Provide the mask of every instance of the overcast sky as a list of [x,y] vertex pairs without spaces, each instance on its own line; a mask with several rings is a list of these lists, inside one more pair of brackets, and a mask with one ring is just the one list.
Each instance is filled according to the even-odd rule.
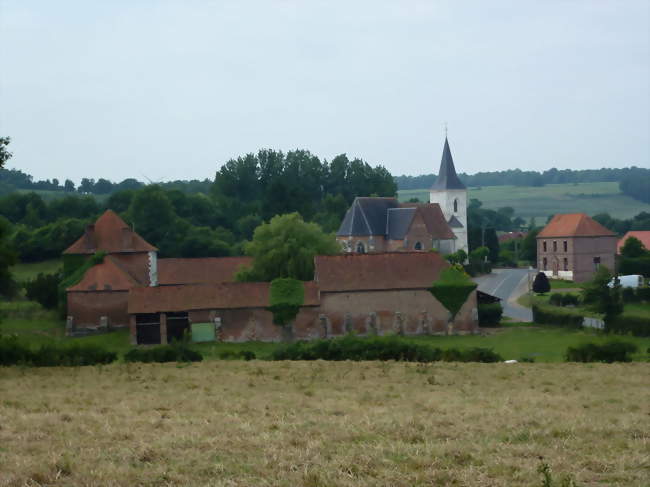
[[302,147],[324,159],[342,153],[386,166],[394,175],[438,172],[446,121],[457,170],[470,173],[503,169],[592,168],[650,165],[649,42],[650,4],[649,0],[577,1],[311,1],[70,1],[0,0],[0,135],[11,136],[14,156],[8,164],[40,178],[79,179],[83,176],[119,180],[129,177],[163,180],[213,177],[218,167],[231,158],[263,148],[289,150]]

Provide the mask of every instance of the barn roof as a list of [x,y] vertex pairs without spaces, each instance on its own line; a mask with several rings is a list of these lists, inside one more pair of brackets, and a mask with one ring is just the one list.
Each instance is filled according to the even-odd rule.
[[[229,282],[231,283],[182,285],[132,288],[129,293],[128,304],[128,310],[129,314],[168,312],[198,310],[256,308],[265,308],[269,306],[269,297],[270,283],[266,282]],[[305,294],[305,306],[319,306],[319,293],[318,288],[314,282],[304,282]]]
[[68,288],[67,291],[75,292],[84,291],[126,291],[136,286],[140,285],[127,271],[120,266],[118,262],[109,256],[105,256],[103,262],[96,265],[87,270],[80,282]]
[[615,234],[600,224],[584,213],[575,213],[571,214],[556,214],[551,220],[537,236],[537,238],[562,237],[616,236]]
[[155,251],[158,249],[151,245],[130,228],[115,212],[109,209],[104,212],[96,221],[93,225],[88,225],[83,235],[67,249],[62,253],[67,254],[93,254],[98,251],[103,251],[109,253],[133,253]]
[[648,250],[650,250],[650,231],[629,231],[617,242],[617,253],[620,253],[621,249],[625,243],[628,238],[633,237],[637,238],[644,246]]
[[218,258],[167,258],[158,260],[158,284],[163,285],[186,284],[203,284],[227,282],[234,281],[234,277],[238,270],[252,264],[253,259],[249,257],[222,257]]
[[396,253],[360,254],[348,254],[333,256],[315,256],[315,280],[323,292],[395,289],[424,289],[430,287],[438,277],[441,270],[449,265],[439,254],[432,252],[400,252]]
[[446,136],[444,144],[440,167],[436,180],[430,189],[435,190],[459,190],[466,189],[466,187],[459,178],[456,172],[448,141]]

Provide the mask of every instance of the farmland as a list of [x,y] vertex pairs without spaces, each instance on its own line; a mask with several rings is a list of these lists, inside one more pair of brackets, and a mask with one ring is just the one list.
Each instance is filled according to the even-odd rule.
[[[630,218],[643,211],[650,212],[650,205],[643,203],[620,193],[617,182],[599,182],[595,183],[565,184],[551,184],[540,187],[506,186],[485,186],[481,188],[469,188],[468,198],[476,198],[482,202],[484,208],[493,209],[509,206],[515,208],[515,214],[527,220],[533,217],[537,219],[537,224],[543,224],[548,216],[557,213],[584,212],[592,216],[599,213],[608,212],[612,217],[624,219]],[[429,197],[427,189],[399,191],[399,200],[405,201],[415,197],[427,202]]]

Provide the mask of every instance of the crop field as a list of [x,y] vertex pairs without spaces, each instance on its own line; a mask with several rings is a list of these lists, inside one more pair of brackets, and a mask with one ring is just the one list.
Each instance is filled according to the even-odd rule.
[[[643,211],[650,212],[650,205],[641,202],[620,193],[617,182],[597,182],[599,183],[561,184],[552,184],[541,187],[497,186],[485,186],[480,189],[476,188],[469,188],[468,198],[477,198],[482,202],[484,208],[495,209],[508,206],[515,208],[515,215],[528,220],[533,217],[537,219],[537,224],[544,224],[548,216],[557,213],[584,212],[590,215],[606,212],[616,218],[630,218]],[[429,201],[428,189],[399,191],[399,199],[403,202],[415,197],[423,201]]]
[[387,362],[270,362],[212,361],[189,365],[164,364],[152,365],[118,364],[100,367],[30,369],[0,367],[0,486],[47,485],[82,485],[341,486],[518,486],[543,485],[539,467],[547,464],[556,485],[571,478],[579,486],[606,485],[647,486],[650,390],[647,386],[650,364],[465,364],[439,363],[427,365]]

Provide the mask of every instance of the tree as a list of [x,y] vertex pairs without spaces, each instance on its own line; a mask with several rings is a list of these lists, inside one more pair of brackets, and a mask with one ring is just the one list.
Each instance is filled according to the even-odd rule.
[[12,153],[7,150],[7,147],[11,141],[11,137],[0,137],[0,169],[2,169],[7,161],[12,157]]
[[58,287],[61,281],[62,277],[60,273],[47,274],[39,273],[37,277],[25,283],[26,297],[30,300],[38,302],[42,306],[47,309],[53,309],[57,308],[59,296]]
[[621,256],[629,258],[636,258],[644,256],[648,251],[640,240],[630,235],[626,240],[620,251]]
[[137,192],[133,198],[128,210],[128,214],[135,227],[135,231],[138,233],[146,240],[160,248],[165,237],[173,232],[177,217],[174,208],[165,191],[156,185],[150,185]]
[[96,194],[107,194],[111,192],[113,188],[113,183],[103,178],[97,180],[92,191]]
[[605,325],[611,324],[616,317],[623,312],[623,304],[621,296],[621,287],[617,276],[613,279],[612,275],[607,267],[600,265],[592,280],[583,287],[582,296],[583,302],[590,305],[595,311],[604,314]]
[[64,191],[67,192],[74,192],[75,190],[75,186],[74,182],[69,179],[66,179],[64,183]]
[[82,178],[81,182],[77,190],[81,193],[90,194],[88,193],[93,193],[94,189],[95,182],[94,179],[84,178]]
[[551,287],[547,277],[544,272],[539,272],[536,276],[533,283],[532,289],[534,293],[540,294],[544,294],[550,291]]
[[0,296],[11,297],[15,294],[17,286],[10,272],[10,266],[16,263],[16,255],[11,246],[8,237],[10,232],[11,226],[10,222],[5,218],[0,215]]
[[314,267],[313,259],[315,255],[333,255],[340,252],[340,247],[333,235],[324,233],[316,223],[306,223],[298,213],[292,213],[273,217],[269,223],[264,223],[255,230],[252,240],[245,245],[245,253],[254,259],[251,267],[238,272],[237,279],[241,281],[269,281],[282,277],[308,281],[313,279]]

